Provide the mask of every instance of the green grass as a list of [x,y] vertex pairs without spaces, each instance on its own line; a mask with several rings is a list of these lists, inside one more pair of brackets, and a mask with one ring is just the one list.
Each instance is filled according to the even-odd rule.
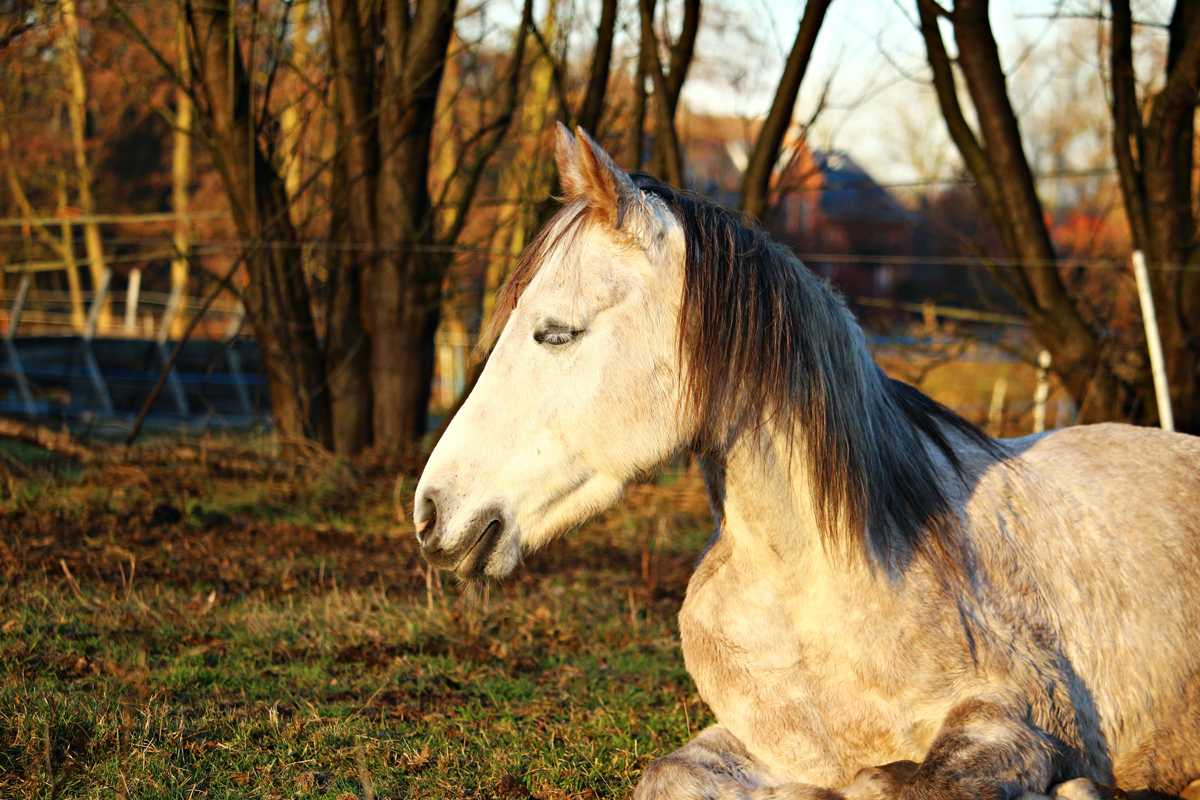
[[[387,470],[338,464],[259,480],[168,465],[61,470],[50,461],[0,476],[0,797],[486,798],[523,796],[514,781],[541,798],[626,797],[649,760],[679,746],[711,719],[682,665],[675,620],[688,575],[710,526],[698,482],[691,471],[634,489],[621,505],[529,559],[512,580],[484,588],[459,586],[447,577],[428,582],[410,535],[391,510],[393,479]],[[164,502],[183,512],[178,522],[151,524]]]

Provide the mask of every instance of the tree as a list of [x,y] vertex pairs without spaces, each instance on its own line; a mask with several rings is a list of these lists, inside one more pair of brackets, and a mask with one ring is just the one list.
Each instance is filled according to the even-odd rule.
[[[993,275],[1028,314],[1033,332],[1053,357],[1053,368],[1079,404],[1081,421],[1137,418],[1148,422],[1154,418],[1154,404],[1144,402],[1149,377],[1144,370],[1129,370],[1126,353],[1107,340],[1099,325],[1082,314],[1080,302],[1065,285],[1026,154],[988,17],[988,0],[960,0],[949,10],[930,0],[918,0],[919,22],[941,110],[951,135],[1012,260],[1008,267],[992,267]],[[1179,389],[1176,414],[1190,431],[1200,424],[1193,398],[1197,379],[1195,350],[1186,342],[1186,320],[1200,321],[1188,292],[1193,279],[1166,280],[1163,267],[1179,267],[1195,257],[1195,227],[1190,215],[1192,169],[1180,159],[1183,149],[1191,154],[1196,81],[1200,63],[1200,30],[1195,0],[1180,0],[1173,17],[1165,89],[1153,104],[1169,122],[1154,128],[1158,141],[1137,155],[1158,161],[1162,171],[1150,180],[1159,193],[1155,210],[1171,219],[1157,222],[1163,232],[1154,242],[1176,241],[1176,247],[1151,252],[1158,269],[1156,301],[1168,319],[1163,331],[1171,372]],[[1141,133],[1132,88],[1132,66],[1126,50],[1128,25],[1119,21],[1129,5],[1114,3],[1114,118],[1125,133],[1116,132],[1118,163],[1129,140]],[[1122,175],[1131,224],[1146,216],[1135,204],[1141,196],[1134,170],[1124,167]],[[961,107],[954,69],[958,65],[980,129],[976,134]],[[950,60],[939,27],[939,18],[951,21],[959,58]],[[1148,230],[1135,234],[1135,243],[1153,246]]]
[[1112,0],[1111,73],[1112,86],[1113,146],[1134,247],[1145,252],[1153,280],[1156,310],[1165,354],[1173,412],[1179,429],[1200,433],[1200,266],[1200,243],[1193,208],[1197,190],[1193,158],[1195,138],[1195,112],[1200,75],[1200,1],[1178,0],[1168,28],[1170,37],[1161,91],[1139,103],[1132,47],[1133,23],[1129,0]]
[[[371,9],[351,0],[333,0],[329,3],[335,91],[344,158],[343,189],[334,193],[347,199],[348,228],[362,246],[353,269],[360,277],[365,298],[363,333],[369,341],[370,427],[374,445],[391,450],[405,447],[424,432],[434,364],[434,336],[440,319],[443,285],[450,262],[448,247],[460,237],[484,170],[508,131],[516,106],[527,31],[532,23],[532,1],[527,0],[491,118],[471,135],[471,151],[461,153],[456,171],[437,204],[431,189],[431,144],[448,46],[454,27],[455,1],[419,0],[412,4],[393,0]],[[351,325],[339,347],[348,348],[359,335],[353,328],[353,301],[336,299],[337,316]],[[351,275],[339,276],[339,291],[358,292]],[[375,53],[383,52],[383,60],[376,66]],[[448,212],[438,213],[442,204],[449,204]]]
[[[76,171],[77,193],[80,211],[86,219],[96,214],[92,185],[92,170],[86,139],[88,92],[80,56],[80,32],[78,16],[74,0],[59,0],[59,15],[62,28],[61,39],[61,61],[69,89],[67,105]],[[94,290],[107,282],[109,269],[106,263],[99,225],[91,218],[84,222],[85,245]],[[111,329],[111,306],[107,298],[96,297],[101,303],[99,322],[101,329]]]
[[188,2],[185,7],[189,48],[192,55],[191,93],[194,101],[193,133],[205,146],[221,178],[240,237],[248,243],[245,258],[249,279],[244,294],[246,309],[262,351],[276,428],[285,451],[295,450],[303,440],[312,439],[327,445],[331,443],[330,407],[323,356],[319,346],[300,256],[299,239],[290,217],[284,177],[272,165],[259,134],[260,109],[255,106],[251,75],[243,58],[236,26],[226,4]]
[[[654,171],[670,184],[682,188],[684,184],[683,156],[675,127],[675,120],[679,99],[687,73],[692,62],[700,21],[701,0],[684,0],[682,25],[678,39],[672,42],[666,32],[661,43],[655,29],[656,0],[639,0],[641,57],[642,68],[650,77],[653,88],[654,127]],[[659,51],[664,45],[669,59],[665,65]]]
[[769,113],[761,128],[743,178],[742,209],[750,218],[763,219],[768,209],[770,182],[787,131],[791,124],[794,109],[801,84],[805,76],[815,43],[831,0],[807,0],[794,43],[778,85]]

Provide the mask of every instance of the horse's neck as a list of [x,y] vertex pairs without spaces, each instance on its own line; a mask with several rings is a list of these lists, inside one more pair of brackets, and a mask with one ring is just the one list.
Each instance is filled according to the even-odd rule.
[[741,437],[725,456],[723,473],[721,535],[739,559],[757,565],[789,583],[792,575],[809,575],[828,566],[827,555],[822,549],[805,448],[797,435],[791,436],[768,425],[758,432]]

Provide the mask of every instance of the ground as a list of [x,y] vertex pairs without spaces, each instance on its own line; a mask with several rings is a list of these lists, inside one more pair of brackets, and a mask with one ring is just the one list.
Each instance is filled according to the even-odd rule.
[[[254,454],[269,442],[161,441],[133,460],[85,464],[0,439],[0,797],[158,798],[163,797],[508,799],[626,798],[649,760],[677,748],[712,719],[681,664],[675,618],[692,568],[712,526],[695,468],[678,464],[652,484],[632,487],[618,506],[531,557],[507,582],[477,588],[425,570],[409,525],[394,509],[409,508],[420,461],[402,465],[339,461],[316,454],[296,466],[263,461]],[[1013,405],[1002,422],[1005,435],[1029,433],[1033,372],[1027,365],[991,360],[965,366],[948,358],[884,352],[880,360],[893,374],[916,383],[975,422],[984,423],[995,377],[1007,376]]]
[[175,459],[167,449],[157,462],[85,467],[8,443],[0,461],[0,797],[523,798],[626,798],[649,759],[678,747],[710,719],[682,665],[675,619],[688,576],[711,527],[700,481],[685,465],[670,471],[655,484],[633,487],[621,505],[527,560],[510,581],[482,588],[426,573],[407,524],[395,518],[393,498],[411,508],[412,475],[396,491],[394,469],[321,460],[265,474]]

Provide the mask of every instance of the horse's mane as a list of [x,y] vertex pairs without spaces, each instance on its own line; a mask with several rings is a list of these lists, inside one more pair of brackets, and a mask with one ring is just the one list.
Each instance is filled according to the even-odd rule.
[[[825,544],[867,548],[890,564],[928,546],[945,554],[955,549],[957,519],[922,437],[930,439],[957,472],[962,467],[947,432],[954,431],[996,456],[1000,447],[973,425],[913,387],[886,377],[866,352],[863,335],[840,297],[791,253],[737,213],[702,198],[676,190],[647,174],[630,175],[639,190],[664,202],[682,226],[687,251],[678,343],[685,368],[685,400],[700,421],[697,449],[712,454],[723,452],[737,435],[771,421],[799,434],[808,464],[817,520]],[[541,232],[525,253],[501,292],[481,347],[490,347],[547,252],[590,217],[586,204],[572,200]]]

